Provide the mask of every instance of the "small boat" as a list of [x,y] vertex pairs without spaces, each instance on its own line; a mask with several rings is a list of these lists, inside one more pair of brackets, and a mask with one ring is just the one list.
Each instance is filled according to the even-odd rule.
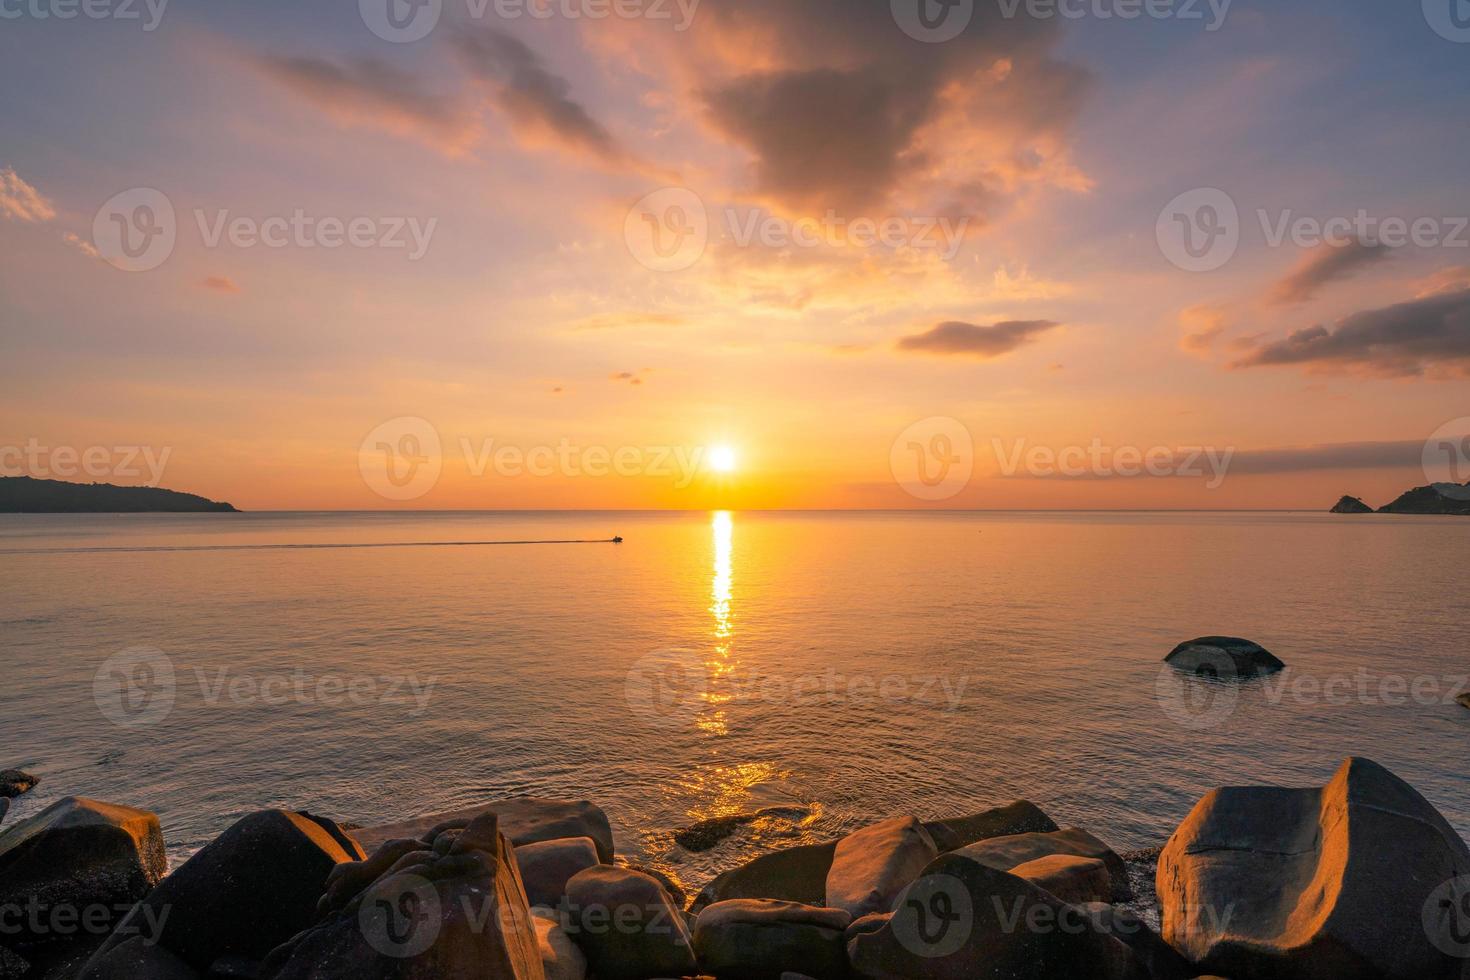
[[623,543],[623,538],[620,536],[616,536],[612,539],[612,543],[619,544]]

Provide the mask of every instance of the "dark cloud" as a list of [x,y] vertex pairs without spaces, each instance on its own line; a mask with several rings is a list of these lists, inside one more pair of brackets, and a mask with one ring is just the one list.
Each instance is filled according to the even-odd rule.
[[1321,325],[1295,331],[1283,340],[1258,346],[1231,366],[1239,368],[1279,365],[1303,365],[1322,370],[1393,376],[1420,375],[1431,369],[1443,369],[1462,374],[1470,370],[1470,289],[1462,289],[1417,299],[1381,309],[1359,312],[1341,320],[1333,331]]
[[1392,252],[1387,246],[1357,241],[1344,246],[1323,245],[1307,254],[1289,274],[1275,284],[1270,293],[1270,301],[1276,305],[1290,305],[1302,303],[1314,297],[1320,289],[1332,282],[1350,277],[1358,271],[1388,258]]
[[1090,76],[1077,66],[1049,57],[1059,33],[1056,24],[1032,18],[1005,18],[995,4],[977,2],[964,32],[942,45],[913,40],[897,25],[890,0],[753,0],[731,3],[706,0],[684,52],[712,126],[753,154],[756,192],[807,214],[829,207],[848,212],[884,203],[894,194],[934,182],[941,197],[982,197],[990,214],[1003,187],[1008,197],[1019,181],[1046,179],[1051,160],[1090,86]]
[[1060,323],[1044,320],[1030,321],[1007,321],[988,326],[981,326],[959,321],[942,322],[924,333],[903,337],[897,345],[901,350],[918,351],[943,355],[967,356],[989,359],[999,357],[1031,342],[1042,333],[1058,327]]
[[570,87],[565,79],[547,70],[536,53],[519,40],[502,32],[486,29],[466,29],[456,34],[453,42],[465,64],[476,77],[494,86],[496,103],[519,129],[543,131],[564,144],[609,162],[620,161],[624,155],[613,136],[578,103],[570,97]]
[[1324,444],[1301,447],[1237,451],[1231,459],[1231,474],[1267,474],[1327,470],[1421,468],[1424,445],[1423,439],[1410,441]]

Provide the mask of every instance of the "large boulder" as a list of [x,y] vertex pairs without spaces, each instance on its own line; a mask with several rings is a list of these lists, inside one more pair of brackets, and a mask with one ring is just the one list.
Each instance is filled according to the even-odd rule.
[[534,924],[508,839],[499,831],[496,814],[488,812],[463,825],[433,828],[421,839],[393,841],[366,860],[342,867],[323,901],[322,916],[317,923],[268,955],[260,980],[544,980],[545,972]]
[[114,946],[108,956],[87,968],[85,974],[88,980],[198,980],[201,974],[163,946],[144,936],[134,936]]
[[1028,863],[1054,855],[1066,855],[1099,860],[1106,866],[1111,883],[1111,901],[1124,902],[1133,898],[1126,867],[1122,858],[1107,845],[1087,832],[1076,827],[1048,833],[1030,833],[988,839],[965,847],[958,852],[978,862],[1002,871],[1010,871]]
[[558,914],[552,910],[532,908],[532,913],[538,948],[546,980],[584,980],[587,974],[587,961],[585,955],[562,927]]
[[723,980],[780,980],[784,973],[795,973],[819,980],[843,980],[847,974],[844,934],[852,919],[846,911],[771,900],[731,900],[707,906],[699,915],[693,931],[693,943],[701,969]]
[[46,905],[92,906],[126,904],[143,897],[168,871],[159,817],[150,812],[79,797],[66,797],[28,819],[13,824],[0,837],[0,906],[34,902]]
[[1107,867],[1101,859],[1062,854],[1054,854],[1030,861],[1010,869],[1012,874],[1032,882],[1065,902],[1080,905],[1095,902],[1109,902],[1112,898],[1112,879]]
[[696,971],[691,938],[682,912],[674,906],[663,886],[649,875],[610,865],[599,865],[578,873],[568,882],[566,900],[562,910],[562,927],[585,952],[592,974],[600,980],[645,980],[650,977],[681,977]]
[[576,874],[599,863],[596,845],[590,838],[579,837],[529,843],[514,848],[515,859],[531,906],[557,907],[565,896],[567,882]]
[[311,814],[265,809],[242,818],[167,877],[138,904],[88,964],[81,980],[110,976],[117,950],[129,936],[148,935],[195,970],[205,972],[220,958],[236,957],[257,960],[312,922],[330,872],[339,864],[363,858],[362,850],[331,821]]
[[1098,930],[1114,937],[1129,947],[1153,980],[1187,980],[1196,976],[1196,972],[1184,957],[1171,947],[1137,913],[1126,907],[1102,902],[1093,902],[1082,906],[1091,921]]
[[984,811],[980,813],[925,822],[924,827],[930,834],[941,853],[951,851],[985,839],[1031,832],[1051,832],[1059,829],[1056,823],[1038,807],[1028,801],[1019,800],[1005,806]]
[[1470,850],[1445,820],[1418,792],[1386,769],[1364,758],[1349,758],[1322,789],[1222,788],[1205,795],[1175,832],[1160,856],[1157,880],[1164,938],[1207,973],[1288,980],[1458,980],[1467,962],[1450,953],[1464,950],[1459,908],[1434,904],[1455,879],[1470,873]]
[[463,825],[487,812],[496,814],[502,831],[514,846],[564,838],[587,837],[594,841],[601,863],[611,863],[614,856],[614,842],[608,817],[601,809],[587,801],[564,801],[525,797],[481,805],[443,813],[416,817],[396,823],[351,830],[352,835],[369,853],[393,839],[419,839],[435,827],[456,823]]
[[1083,978],[1090,980],[1147,980],[1147,972],[1126,944],[1096,926],[1083,908],[1071,905],[1024,879],[973,860],[962,850],[940,856],[900,895],[893,912],[872,915],[853,923],[847,934],[848,955],[854,973],[867,980],[1048,980]]
[[889,911],[895,898],[939,854],[934,841],[918,820],[912,817],[897,817],[872,825],[847,836],[837,843],[831,868],[826,879],[826,907],[845,910],[855,919],[870,913]]
[[38,777],[17,769],[2,769],[0,773],[0,798],[13,798],[27,792],[35,786],[39,781]]
[[837,840],[817,844],[799,845],[774,851],[755,858],[743,865],[720,874],[701,890],[690,905],[690,912],[698,913],[710,904],[737,899],[766,898],[819,907],[825,905],[826,880],[833,863]]
[[1207,636],[1180,643],[1164,660],[1172,668],[1200,676],[1219,679],[1246,679],[1271,674],[1284,669],[1285,664],[1258,644],[1238,637]]

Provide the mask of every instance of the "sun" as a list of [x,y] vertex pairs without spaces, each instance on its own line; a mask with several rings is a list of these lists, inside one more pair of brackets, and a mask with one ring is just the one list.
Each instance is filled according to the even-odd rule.
[[732,473],[736,469],[737,457],[735,450],[727,445],[717,445],[709,448],[707,458],[710,469],[719,473]]

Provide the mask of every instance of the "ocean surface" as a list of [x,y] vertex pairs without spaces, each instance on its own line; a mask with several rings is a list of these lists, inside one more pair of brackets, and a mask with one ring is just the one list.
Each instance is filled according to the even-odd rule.
[[[253,809],[281,805],[367,825],[523,793],[594,800],[611,815],[620,852],[694,885],[770,847],[827,838],[894,814],[940,817],[1026,798],[1123,849],[1161,843],[1204,791],[1221,784],[1320,785],[1348,754],[1368,755],[1410,781],[1464,834],[1470,831],[1470,712],[1453,702],[1470,672],[1465,576],[1470,519],[1280,513],[541,513],[0,516],[1,765],[31,769],[44,781],[12,809],[8,824],[69,793],[156,810],[176,861]],[[1180,680],[1160,662],[1177,642],[1208,633],[1254,638],[1290,665],[1271,680],[1220,685]],[[691,855],[673,841],[673,831],[701,819],[776,808],[711,850]],[[597,540],[616,543],[477,544],[473,542]]]

